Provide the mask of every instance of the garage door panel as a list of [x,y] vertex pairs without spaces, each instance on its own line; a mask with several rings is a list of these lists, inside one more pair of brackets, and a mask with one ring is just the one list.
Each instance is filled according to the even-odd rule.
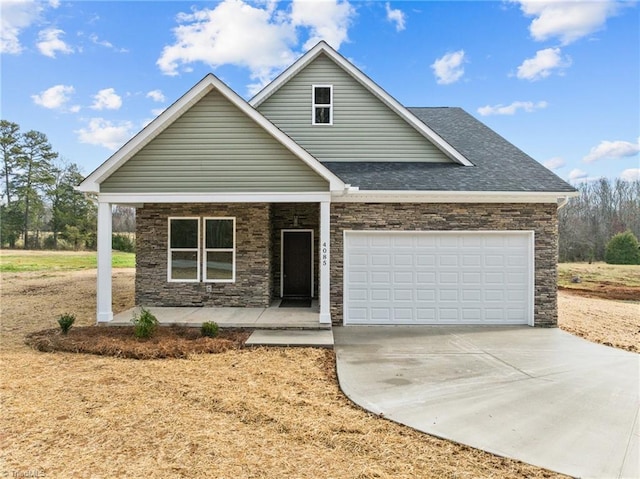
[[443,271],[438,274],[438,280],[441,285],[457,284],[458,282],[459,275],[457,271]]
[[405,266],[412,267],[416,262],[415,256],[412,254],[395,254],[393,257],[393,262],[394,266],[399,267]]
[[446,289],[442,288],[438,290],[438,302],[458,302],[459,298],[458,297],[458,289]]
[[461,265],[467,268],[471,268],[475,267],[477,268],[481,267],[482,263],[482,258],[481,254],[463,254],[461,257]]
[[431,302],[435,301],[436,291],[435,289],[418,289],[416,292],[416,299],[420,302]]
[[401,289],[397,288],[393,290],[393,297],[394,301],[408,301],[413,302],[414,300],[414,291],[411,289]]
[[417,284],[424,286],[428,286],[430,285],[435,286],[437,277],[436,276],[436,272],[432,271],[428,272],[418,271],[416,275]]
[[375,284],[391,284],[391,275],[392,275],[391,271],[372,271],[370,275],[370,283]]
[[440,233],[434,232],[377,232],[355,233],[348,232],[345,236],[345,322],[351,324],[524,324],[531,322],[533,288],[530,268],[532,264],[533,250],[531,233],[501,232],[497,233],[477,232]]

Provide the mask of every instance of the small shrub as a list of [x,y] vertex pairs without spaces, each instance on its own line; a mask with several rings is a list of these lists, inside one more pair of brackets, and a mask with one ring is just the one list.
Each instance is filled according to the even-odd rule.
[[204,322],[201,327],[201,332],[202,336],[211,337],[213,337],[212,338],[217,336],[219,331],[219,327],[217,323],[213,322]]
[[126,252],[135,252],[135,243],[128,235],[117,234],[112,237],[112,248],[119,251]]
[[59,317],[58,322],[60,326],[62,334],[66,335],[72,326],[76,319],[75,315],[69,314],[64,314]]
[[149,339],[155,332],[159,323],[156,317],[150,312],[144,308],[141,308],[140,314],[134,313],[132,320],[134,327],[134,334],[136,338],[143,339]]
[[632,232],[628,230],[626,232],[617,234],[607,243],[605,251],[605,262],[609,264],[627,264],[631,265],[640,264],[640,252],[638,240]]

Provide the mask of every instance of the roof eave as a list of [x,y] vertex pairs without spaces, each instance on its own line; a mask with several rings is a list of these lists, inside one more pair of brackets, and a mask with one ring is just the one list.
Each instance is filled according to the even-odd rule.
[[332,195],[332,202],[374,202],[389,203],[393,202],[410,203],[557,203],[561,199],[578,196],[579,192],[551,191],[534,192],[528,191],[461,191],[439,190],[426,191],[404,190],[360,190],[351,188]]

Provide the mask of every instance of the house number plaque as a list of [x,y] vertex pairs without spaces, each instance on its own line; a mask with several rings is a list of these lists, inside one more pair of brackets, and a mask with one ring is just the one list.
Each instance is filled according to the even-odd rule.
[[328,250],[327,243],[323,241],[321,251],[322,266],[326,266],[328,261]]

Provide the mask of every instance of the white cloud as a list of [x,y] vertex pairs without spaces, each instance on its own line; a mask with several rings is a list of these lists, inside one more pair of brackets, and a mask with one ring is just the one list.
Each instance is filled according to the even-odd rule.
[[1,12],[0,19],[0,53],[7,54],[20,54],[23,49],[19,39],[20,32],[25,29],[35,22],[40,16],[44,8],[42,3],[38,1],[24,0],[1,0],[0,5]]
[[533,112],[537,110],[546,108],[549,104],[545,101],[540,101],[536,103],[529,101],[524,102],[522,101],[516,101],[508,105],[504,105],[500,104],[492,106],[488,105],[478,108],[477,111],[481,116],[498,115],[514,115],[518,110],[522,110],[526,112]]
[[633,143],[619,140],[617,141],[601,141],[600,144],[592,148],[588,154],[583,159],[584,162],[589,163],[602,159],[608,158],[610,159],[615,158],[630,157],[640,153],[640,137],[637,143]]
[[389,2],[388,1],[385,5],[387,17],[387,20],[393,23],[395,23],[396,31],[401,31],[405,29],[405,22],[406,18],[404,12],[399,9],[391,9]]
[[563,167],[567,164],[566,163],[564,159],[560,157],[554,157],[542,163],[547,168],[551,170],[555,170]]
[[93,34],[89,35],[89,40],[93,43],[97,45],[102,46],[106,48],[111,49],[117,52],[123,53],[127,53],[128,51],[127,49],[123,48],[119,48],[115,47],[112,43],[106,40],[101,40],[96,34]]
[[640,168],[631,168],[629,169],[625,169],[620,175],[620,179],[627,181],[640,181]]
[[568,177],[569,181],[585,181],[588,177],[588,173],[582,170],[576,168],[570,171]]
[[165,96],[164,95],[161,90],[157,89],[155,90],[149,91],[146,95],[147,98],[151,98],[153,101],[158,102],[165,102],[166,100]]
[[91,107],[92,109],[99,110],[108,109],[115,110],[119,109],[122,105],[122,100],[120,96],[116,94],[114,88],[107,88],[99,91],[94,97],[94,102]]
[[306,27],[310,28],[309,38],[302,47],[307,51],[320,41],[324,40],[334,48],[339,49],[342,43],[348,40],[348,29],[356,10],[345,0],[293,0],[290,20],[294,27]]
[[299,54],[293,50],[298,43],[297,28],[306,28],[309,38],[305,45],[305,49],[323,39],[337,49],[347,38],[347,31],[355,11],[347,1],[331,0],[304,1],[294,0],[289,11],[277,10],[275,2],[265,2],[263,7],[258,4],[248,4],[241,0],[224,0],[212,9],[195,9],[190,13],[181,13],[176,18],[180,25],[173,29],[175,43],[165,46],[156,64],[165,75],[176,75],[181,71],[188,71],[193,63],[201,62],[213,68],[225,64],[231,64],[249,69],[253,83],[249,88],[253,93],[270,81],[282,69],[290,65]]
[[[74,93],[75,90],[73,86],[60,84],[51,87],[43,91],[39,94],[33,95],[31,97],[36,105],[38,105],[48,109],[62,109],[70,99],[70,95]],[[70,110],[76,112],[80,109],[77,106],[73,106]]]
[[40,31],[38,36],[39,40],[36,44],[37,47],[42,54],[51,58],[56,58],[56,51],[67,55],[75,51],[60,38],[60,37],[66,33],[62,30],[53,28],[51,28]]
[[517,78],[533,81],[548,77],[555,70],[560,70],[571,65],[570,57],[562,57],[560,48],[549,48],[537,51],[534,58],[526,59],[517,69]]
[[151,112],[153,115],[158,116],[165,111],[165,108],[159,108],[157,109],[152,109]]
[[532,0],[511,0],[520,4],[522,12],[526,15],[534,18],[531,23],[529,29],[533,38],[538,41],[542,41],[557,37],[565,45],[579,39],[603,28],[608,17],[615,15],[622,8],[622,3],[615,0],[581,1]]
[[438,84],[449,84],[454,83],[462,77],[464,73],[464,69],[462,65],[465,59],[465,55],[464,50],[459,50],[459,51],[448,53],[442,57],[434,61],[431,67],[434,71]]
[[127,141],[132,135],[133,124],[128,121],[121,122],[116,124],[102,118],[90,118],[87,128],[83,128],[75,131],[80,142],[90,144],[101,146],[114,151]]
[[100,40],[99,37],[95,34],[91,34],[89,37],[90,41],[98,45],[103,46],[107,48],[114,48],[112,43],[106,40]]

